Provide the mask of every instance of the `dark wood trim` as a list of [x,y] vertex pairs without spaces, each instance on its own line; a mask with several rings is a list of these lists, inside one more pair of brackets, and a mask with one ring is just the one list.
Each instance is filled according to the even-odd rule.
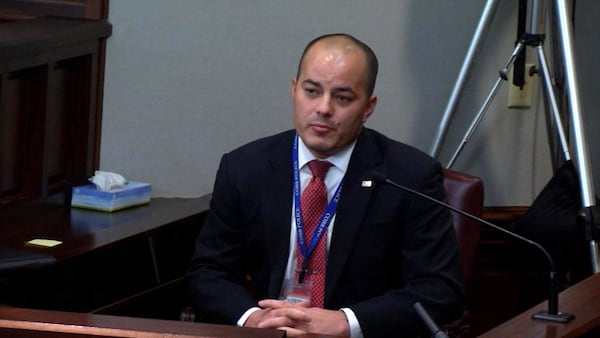
[[86,9],[86,13],[85,18],[99,20],[107,20],[109,11],[109,0],[80,0],[85,2]]
[[488,206],[484,207],[483,216],[484,219],[493,223],[499,223],[504,224],[516,221],[526,213],[529,207],[525,206]]
[[[97,76],[94,80],[96,91],[92,93],[94,96],[91,104],[94,106],[90,107],[96,112],[95,118],[90,120],[90,131],[92,131],[89,136],[90,148],[87,154],[87,163],[91,163],[93,165],[87,168],[88,172],[99,168],[100,158],[101,137],[103,110],[103,98],[105,74],[106,48],[106,38],[100,40],[98,47],[98,51],[96,55],[97,60],[93,63],[97,68],[93,69],[93,73],[97,75]],[[106,7],[108,9],[108,1]]]
[[26,18],[46,16],[69,17],[96,20],[107,20],[108,14],[109,0],[3,0],[0,4],[0,17],[4,17],[4,20],[11,20],[19,18]]

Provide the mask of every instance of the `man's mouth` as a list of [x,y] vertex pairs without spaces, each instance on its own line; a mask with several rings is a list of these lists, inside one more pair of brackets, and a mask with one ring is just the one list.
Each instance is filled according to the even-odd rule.
[[311,122],[313,123],[309,123],[309,127],[313,130],[317,132],[322,133],[328,132],[334,129],[333,127],[328,124],[320,122]]

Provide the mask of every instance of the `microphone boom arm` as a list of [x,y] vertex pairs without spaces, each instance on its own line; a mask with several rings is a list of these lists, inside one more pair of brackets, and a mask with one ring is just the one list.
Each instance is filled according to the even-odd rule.
[[395,182],[379,173],[375,173],[376,178],[399,189],[406,191],[435,203],[443,206],[448,209],[461,215],[488,226],[522,242],[524,242],[540,250],[546,257],[550,265],[549,286],[548,311],[541,311],[533,315],[532,318],[536,319],[566,323],[573,319],[574,315],[570,313],[562,313],[558,311],[558,273],[553,259],[546,249],[540,244],[501,227],[476,216],[459,209],[425,194],[401,185]]

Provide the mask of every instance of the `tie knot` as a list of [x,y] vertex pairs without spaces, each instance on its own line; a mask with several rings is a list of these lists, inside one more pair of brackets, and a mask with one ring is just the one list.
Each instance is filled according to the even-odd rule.
[[327,161],[313,160],[308,163],[308,164],[313,176],[317,177],[323,180],[332,164]]

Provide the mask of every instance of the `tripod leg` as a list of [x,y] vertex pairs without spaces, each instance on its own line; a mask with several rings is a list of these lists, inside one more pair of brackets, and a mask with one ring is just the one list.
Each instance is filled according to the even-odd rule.
[[499,90],[504,79],[500,76],[496,81],[490,92],[484,102],[484,103],[476,115],[464,136],[462,141],[455,151],[452,157],[449,161],[446,167],[451,168],[455,161],[458,156],[464,147],[469,141],[473,133],[479,124],[493,99],[496,95]]
[[488,0],[485,6],[474,36],[472,40],[458,77],[449,100],[446,107],[430,152],[431,157],[437,157],[444,137],[453,113],[470,72],[470,68],[473,64],[473,61],[478,53],[482,42],[489,29],[490,24],[497,6],[498,2],[497,0]]
[[548,66],[546,60],[542,45],[540,44],[536,47],[538,55],[546,96],[549,102],[558,132],[565,159],[566,161],[571,159],[567,140],[563,125],[559,114],[559,110],[557,101],[552,84],[551,78]]
[[482,106],[476,115],[464,136],[462,142],[455,151],[452,157],[446,167],[451,168],[459,154],[470,139],[473,133],[482,119],[493,99],[496,95],[501,86],[502,82],[508,80],[507,73],[514,63],[516,59],[525,46],[524,42],[520,41],[515,48],[505,66],[499,73],[500,75],[485,100]]
[[593,273],[600,272],[600,262],[598,248],[596,243],[598,228],[596,215],[598,211],[595,207],[595,196],[593,185],[587,146],[579,100],[573,49],[572,44],[573,37],[566,0],[556,0],[556,8],[557,18],[560,34],[560,41],[563,57],[567,92],[575,143],[577,166],[580,180],[582,205],[585,209],[583,214],[588,215],[585,219],[587,232],[592,234],[589,246],[591,257]]

